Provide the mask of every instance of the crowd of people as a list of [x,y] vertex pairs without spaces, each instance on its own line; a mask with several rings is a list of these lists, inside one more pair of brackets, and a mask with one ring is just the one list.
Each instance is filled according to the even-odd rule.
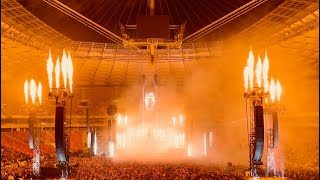
[[10,177],[14,178],[19,177],[31,177],[32,171],[32,166],[30,166],[32,159],[32,157],[23,153],[15,151],[15,150],[9,147],[3,146],[1,146],[1,179],[10,179]]
[[290,178],[288,179],[293,179],[310,180],[318,180],[319,178],[319,168],[287,168],[285,171],[285,177]]
[[[193,161],[177,162],[162,162],[156,161],[144,162],[140,162],[128,160],[125,161],[113,160],[106,157],[95,157],[91,156],[85,151],[81,150],[83,147],[82,133],[78,130],[74,130],[71,134],[72,137],[70,147],[74,150],[71,156],[70,162],[71,166],[71,177],[77,179],[229,179],[246,179],[245,174],[248,167],[246,162],[244,167],[233,166],[233,168],[227,167],[226,164],[208,163],[198,163]],[[28,132],[2,132],[1,145],[1,179],[8,179],[10,176],[15,178],[20,177],[25,178],[32,177],[32,158],[33,154],[28,145]],[[285,148],[279,148],[279,156],[275,158],[282,163],[281,168],[281,175],[290,179],[319,179],[319,156],[319,146],[317,142],[310,140],[303,147],[299,146],[284,144]],[[41,145],[41,167],[56,168],[57,160],[55,156],[54,148],[50,147],[53,153],[46,153]],[[40,133],[43,139],[42,144],[49,144],[54,143],[54,131]],[[219,152],[215,152],[218,156]]]
[[[144,161],[113,160],[106,157],[99,156],[99,157],[90,156],[82,152],[83,153],[77,154],[74,153],[70,159],[71,171],[70,177],[76,179],[128,179],[222,179],[230,180],[235,179],[247,179],[244,172],[247,171],[248,166],[230,166],[213,163],[206,163],[195,161],[172,161],[168,162]],[[8,179],[9,177],[18,178],[28,178],[33,177],[32,172],[32,160],[29,156],[16,152],[11,149],[6,147],[2,147],[2,154],[1,179]],[[303,168],[285,167],[284,172],[284,176],[290,179],[303,179],[314,180],[319,179],[318,167],[310,168]],[[49,156],[41,157],[41,167],[47,167],[56,168],[57,161],[55,156]],[[59,173],[58,175],[54,178],[59,178]],[[24,163],[20,163],[24,160]]]
[[307,143],[302,147],[297,147],[287,148],[283,153],[285,157],[286,166],[292,168],[296,169],[297,168],[314,168],[319,166],[319,146],[318,142],[314,141],[311,141]]
[[228,169],[228,167],[221,167],[211,164],[203,164],[195,163],[190,161],[186,162],[165,163],[157,162],[144,162],[112,161],[104,157],[93,157],[83,158],[75,157],[70,159],[72,163],[78,164],[77,170],[73,171],[72,176],[77,179],[210,179],[231,180],[235,179],[239,180],[242,179],[246,179],[243,171],[243,173]]
[[15,151],[11,148],[5,146],[1,146],[1,166],[4,166],[13,164],[18,162],[19,161],[24,161],[32,158],[31,157],[31,156]]
[[284,152],[285,171],[284,173],[285,177],[287,177],[293,179],[302,179],[315,180],[319,179],[319,145],[317,141],[315,141],[311,140],[302,147],[297,147],[287,148]]
[[1,179],[6,179],[4,180],[13,179],[11,180],[20,178],[25,179],[29,179],[33,177],[33,170],[31,166],[8,166],[4,167],[1,167]]

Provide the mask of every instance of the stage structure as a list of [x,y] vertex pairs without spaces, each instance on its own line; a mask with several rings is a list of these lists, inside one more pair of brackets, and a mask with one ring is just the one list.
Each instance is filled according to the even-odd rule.
[[270,86],[270,102],[266,103],[264,107],[265,117],[269,117],[267,120],[266,124],[267,132],[266,136],[267,138],[267,157],[266,172],[266,176],[270,176],[271,177],[280,175],[276,172],[279,168],[276,161],[279,135],[279,130],[278,113],[284,112],[286,110],[285,109],[284,105],[280,104],[281,87],[279,81],[275,84],[272,79]]
[[112,125],[116,123],[115,116],[116,115],[118,110],[116,105],[112,104],[107,107],[107,114],[110,116],[108,120],[108,155],[109,157],[113,157],[115,152],[115,147],[114,147],[116,143],[115,140],[116,140],[115,135],[115,127]]
[[[67,127],[66,110],[67,100],[70,100],[70,128],[71,126],[71,115],[72,99],[73,95],[72,90],[73,66],[71,56],[69,52],[68,57],[64,49],[63,52],[61,64],[58,56],[55,67],[55,74],[56,88],[52,88],[53,65],[51,51],[49,51],[49,56],[47,62],[47,70],[49,82],[50,91],[48,95],[49,99],[54,99],[56,104],[55,119],[55,139],[56,153],[58,165],[61,169],[61,178],[67,180],[68,176],[69,154],[70,138],[67,131]],[[60,87],[60,68],[63,76],[64,86]],[[67,78],[69,81],[69,88],[67,88]]]
[[[250,50],[247,65],[244,69],[244,79],[245,91],[244,96],[246,100],[246,104],[247,124],[249,144],[250,175],[253,177],[259,177],[259,170],[263,163],[262,161],[264,145],[264,108],[265,104],[269,101],[273,102],[274,100],[275,87],[273,78],[271,78],[270,88],[269,86],[268,77],[269,65],[269,61],[266,52],[263,64],[259,55],[258,60],[256,65],[256,69],[254,72],[254,56],[252,50]],[[276,91],[280,94],[281,92],[281,87],[279,81],[278,82],[279,90]],[[248,107],[247,102],[249,99],[249,111],[247,108]],[[254,84],[254,76],[256,81]],[[250,87],[248,90],[248,86]]]
[[79,106],[84,110],[85,110],[86,114],[86,118],[87,134],[87,146],[90,150],[91,146],[91,131],[90,124],[89,113],[89,109],[88,100],[83,100],[81,101]]
[[[29,113],[29,148],[34,151],[33,152],[33,173],[35,177],[39,177],[40,175],[40,171],[41,143],[41,120],[36,118],[37,114],[38,110],[39,111],[42,100],[42,86],[40,81],[37,88],[36,82],[32,78],[29,84],[27,80],[26,80],[24,84],[24,90],[26,105],[27,109]],[[30,94],[31,100],[31,105],[28,104],[28,98]],[[36,97],[38,97],[38,101],[36,104]]]
[[141,108],[142,114],[141,124],[143,128],[146,124],[153,124],[155,128],[156,127],[159,127],[158,114],[158,94],[157,79],[157,75],[155,74],[151,74],[147,75],[143,75],[142,78],[142,83],[143,81],[142,88],[142,96],[141,100],[142,106]]

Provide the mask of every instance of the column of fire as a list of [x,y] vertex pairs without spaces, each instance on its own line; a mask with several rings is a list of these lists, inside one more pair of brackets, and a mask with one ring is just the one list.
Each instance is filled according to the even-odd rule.
[[[71,128],[71,111],[73,92],[72,86],[73,84],[73,65],[71,57],[70,52],[69,52],[67,57],[65,50],[63,52],[61,63],[60,62],[59,57],[57,57],[55,68],[53,69],[54,65],[52,61],[51,51],[49,49],[49,56],[47,60],[47,69],[49,84],[50,91],[48,95],[49,99],[54,99],[56,107],[55,116],[55,138],[56,152],[58,164],[62,169],[62,178],[68,178],[68,171],[67,171],[69,160],[69,147],[70,143],[69,140],[70,138],[65,130],[67,125],[65,112],[66,106],[66,101],[70,99],[70,130]],[[54,89],[52,85],[53,77],[53,71],[54,69],[55,75],[55,82],[56,86]],[[60,75],[62,71],[63,87],[60,86]],[[67,79],[69,83],[69,89],[67,86]]]
[[[35,126],[34,126],[37,119],[37,117],[36,119],[37,113],[40,108],[42,101],[42,86],[40,81],[37,88],[36,82],[32,78],[29,84],[27,80],[26,80],[24,84],[24,91],[25,97],[26,107],[29,113],[29,148],[34,151],[33,152],[33,172],[34,176],[39,177],[40,175],[40,167],[41,145],[40,137],[41,126],[41,122],[37,123],[35,128]],[[28,104],[29,94],[31,98],[31,104]],[[36,103],[36,97],[38,97],[38,103]]]
[[[263,64],[259,55],[255,71],[254,70],[254,56],[252,50],[250,50],[247,65],[244,69],[244,81],[245,91],[244,96],[246,99],[246,103],[249,99],[249,118],[247,126],[248,130],[249,146],[250,173],[252,177],[259,177],[259,166],[263,165],[262,160],[264,144],[264,107],[267,102],[271,100],[273,103],[274,97],[275,87],[280,88],[276,91],[281,93],[281,85],[278,79],[276,87],[272,76],[271,78],[271,82],[268,81],[269,63],[267,53],[265,53]],[[255,77],[255,82],[253,81]],[[246,107],[247,110],[247,104]]]

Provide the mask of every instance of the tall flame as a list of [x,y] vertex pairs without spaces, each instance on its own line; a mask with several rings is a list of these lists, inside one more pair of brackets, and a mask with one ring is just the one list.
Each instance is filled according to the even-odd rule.
[[266,51],[265,56],[263,63],[263,73],[262,71],[263,75],[264,89],[265,92],[268,92],[269,87],[268,76],[269,66],[269,62],[267,54],[267,53]]
[[257,83],[259,88],[261,88],[262,84],[261,73],[262,75],[262,64],[260,56],[258,56],[258,61],[256,65],[256,71],[255,71]]
[[97,155],[98,146],[97,141],[97,137],[96,132],[95,130],[94,139],[94,145],[93,149],[94,151],[94,155]]
[[60,77],[60,67],[59,56],[56,61],[55,71],[56,85],[57,90],[60,86],[60,81],[59,83]]
[[173,118],[173,122],[174,128],[176,123],[176,118],[174,116]]
[[180,124],[182,127],[183,123],[183,117],[181,113],[180,115]]
[[209,136],[209,144],[211,148],[213,144],[213,135],[212,131],[210,131]]
[[249,68],[246,66],[244,69],[244,80],[245,90],[247,93],[248,87],[249,73]]
[[280,97],[282,92],[282,90],[279,80],[277,80],[276,87],[277,100],[280,101]]
[[119,125],[121,125],[122,117],[120,113],[119,113],[117,117],[118,126]]
[[47,60],[47,69],[49,84],[50,92],[52,88],[52,84],[53,78],[52,80],[53,67],[53,63],[51,54],[51,50],[49,50],[49,56]]
[[275,87],[276,89],[275,84],[273,78],[271,77],[270,89],[269,90],[271,102],[274,102],[276,93],[275,90],[276,90]]
[[64,49],[63,48],[63,52],[61,65],[61,69],[64,83],[64,88],[66,88],[67,84],[67,75],[68,61],[66,53]]
[[37,93],[37,87],[34,79],[31,79],[30,84],[30,94],[32,102],[32,104],[35,104],[35,101]]
[[253,84],[254,72],[253,68],[254,70],[254,56],[251,48],[250,50],[248,60],[249,75],[250,83],[250,88],[252,92],[253,88]]
[[72,59],[69,51],[68,56],[67,71],[69,82],[70,90],[72,94],[73,77],[73,66]]
[[42,87],[41,82],[39,82],[37,92],[38,97],[40,105],[41,105],[42,101]]
[[187,147],[188,157],[191,157],[192,155],[191,149],[191,145],[189,143]]
[[127,125],[128,121],[128,117],[129,116],[125,115],[125,125]]
[[24,92],[26,104],[28,103],[28,94],[29,96],[28,91],[28,83],[27,78],[24,84]]

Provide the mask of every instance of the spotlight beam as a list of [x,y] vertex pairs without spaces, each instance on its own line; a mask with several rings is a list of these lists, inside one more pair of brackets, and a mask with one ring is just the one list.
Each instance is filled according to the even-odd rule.
[[106,37],[116,43],[121,44],[128,42],[115,34],[96,23],[89,19],[72,9],[62,3],[57,0],[43,0],[43,1],[62,12],[76,20],[85,25],[91,29]]
[[219,19],[201,29],[183,39],[183,43],[186,43],[194,41],[206,35],[224,25],[240,16],[246,13],[260,5],[266,2],[268,0],[253,0],[248,3],[235,10]]

